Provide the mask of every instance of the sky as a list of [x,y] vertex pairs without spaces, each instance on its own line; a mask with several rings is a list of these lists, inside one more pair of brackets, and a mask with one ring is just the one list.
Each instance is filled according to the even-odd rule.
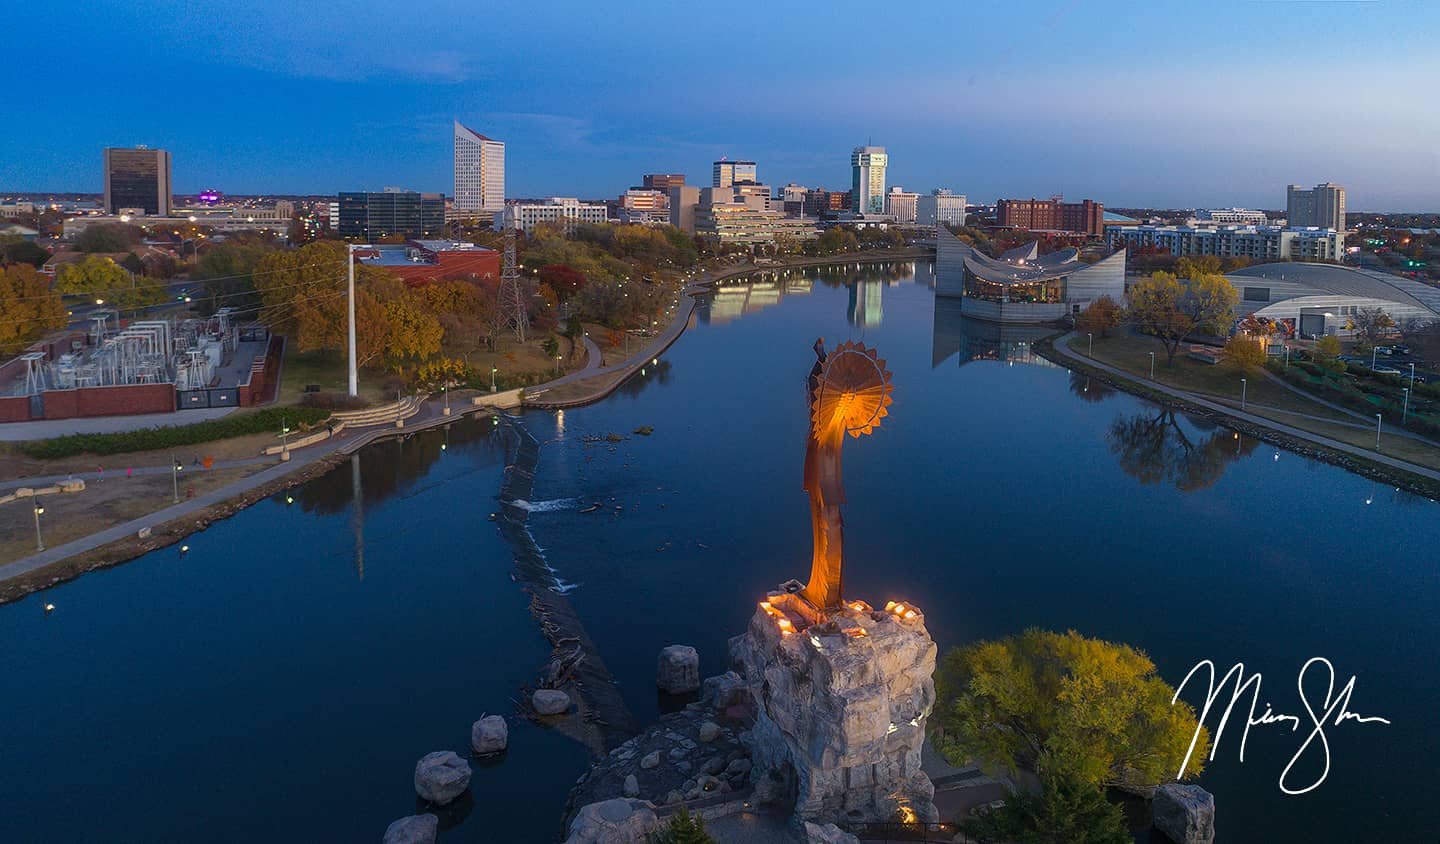
[[101,149],[142,144],[171,151],[175,192],[322,194],[390,186],[452,194],[452,119],[507,143],[507,197],[614,197],[649,172],[684,172],[691,183],[709,184],[711,162],[723,156],[755,160],[763,182],[848,189],[850,149],[868,141],[889,149],[889,184],[920,192],[944,186],[980,204],[1002,197],[1094,198],[1112,207],[1283,207],[1286,184],[1342,183],[1351,210],[1440,211],[1439,3],[1422,0],[1127,0],[880,2],[570,2],[203,2],[93,0],[81,5],[16,2],[6,11],[7,44],[32,46],[12,52],[0,100],[0,191],[101,191]]

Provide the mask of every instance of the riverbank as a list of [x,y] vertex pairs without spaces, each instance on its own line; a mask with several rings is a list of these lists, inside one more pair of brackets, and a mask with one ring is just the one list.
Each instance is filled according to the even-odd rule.
[[1383,453],[1365,449],[1289,425],[1157,382],[1142,380],[1118,368],[1070,349],[1068,343],[1079,335],[1069,332],[1036,342],[1034,352],[1057,364],[1082,373],[1114,388],[1189,414],[1202,417],[1259,440],[1432,499],[1440,498],[1440,472]]
[[[672,345],[689,326],[698,295],[705,295],[717,282],[762,272],[853,263],[922,260],[934,253],[924,247],[890,251],[869,251],[817,258],[803,258],[758,265],[746,263],[706,272],[681,289],[674,318],[647,346],[617,364],[582,370],[530,389],[495,395],[456,390],[448,399],[453,415],[443,413],[444,397],[425,400],[420,413],[406,421],[403,429],[388,425],[348,431],[316,445],[291,451],[291,460],[277,462],[228,485],[140,517],[114,525],[38,553],[0,565],[0,605],[77,578],[88,572],[118,565],[157,549],[170,546],[262,499],[318,477],[367,444],[454,422],[466,414],[487,412],[485,405],[471,405],[471,397],[506,408],[520,404],[531,409],[557,409],[590,404],[607,397]],[[235,466],[257,464],[258,457],[232,461]],[[232,468],[231,463],[216,463],[216,469]],[[588,352],[597,350],[587,341]]]

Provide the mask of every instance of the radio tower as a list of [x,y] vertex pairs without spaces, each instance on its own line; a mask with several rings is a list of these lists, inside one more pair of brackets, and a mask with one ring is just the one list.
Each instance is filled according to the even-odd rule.
[[523,344],[526,339],[526,329],[528,320],[523,291],[520,283],[516,257],[516,228],[513,209],[508,207],[504,213],[504,248],[502,270],[498,291],[496,309],[496,320],[500,332],[513,329],[518,340]]

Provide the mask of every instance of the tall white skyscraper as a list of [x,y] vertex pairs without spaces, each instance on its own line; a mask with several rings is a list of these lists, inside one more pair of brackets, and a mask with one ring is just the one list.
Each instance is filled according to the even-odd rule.
[[885,213],[885,188],[888,159],[885,148],[876,146],[854,147],[851,160],[852,168],[852,210],[857,213],[868,213],[881,214]]
[[454,125],[454,206],[457,211],[481,216],[503,211],[505,196],[504,143],[491,139],[468,128],[456,121]]

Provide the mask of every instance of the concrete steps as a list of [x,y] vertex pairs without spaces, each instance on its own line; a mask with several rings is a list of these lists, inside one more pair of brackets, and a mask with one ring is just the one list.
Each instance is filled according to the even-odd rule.
[[386,424],[402,424],[404,419],[410,418],[420,412],[423,400],[417,396],[403,398],[397,402],[378,407],[355,411],[338,412],[333,414],[331,418],[338,422],[343,422],[347,428],[355,428]]

